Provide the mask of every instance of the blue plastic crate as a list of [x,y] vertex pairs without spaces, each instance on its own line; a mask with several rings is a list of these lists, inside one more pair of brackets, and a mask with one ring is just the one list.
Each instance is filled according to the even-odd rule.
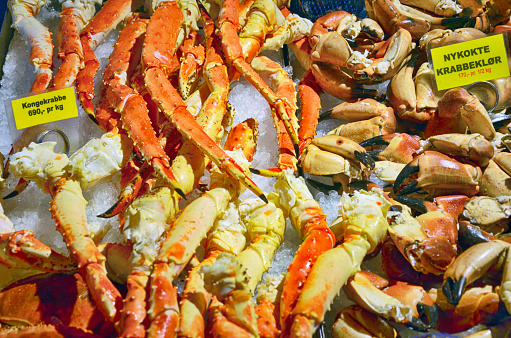
[[291,12],[307,18],[314,22],[320,17],[328,13],[340,10],[346,11],[355,15],[360,18],[368,17],[363,0],[352,0],[348,1],[330,0],[292,0],[290,10]]

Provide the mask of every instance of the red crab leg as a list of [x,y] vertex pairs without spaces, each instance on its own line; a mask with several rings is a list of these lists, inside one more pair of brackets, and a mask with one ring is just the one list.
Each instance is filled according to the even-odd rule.
[[136,146],[140,151],[144,157],[153,167],[158,174],[166,180],[168,184],[174,188],[180,195],[184,195],[170,167],[170,160],[160,144],[152,126],[147,106],[145,100],[134,90],[126,84],[124,78],[128,73],[130,63],[138,64],[137,59],[133,60],[133,51],[138,51],[137,44],[144,35],[146,28],[147,20],[138,19],[129,24],[121,33],[112,53],[113,56],[104,74],[107,98],[111,106],[117,112],[121,114],[121,120],[124,128]]
[[72,261],[68,258],[57,253],[36,238],[31,230],[21,230],[9,232],[0,233],[0,263],[12,268],[35,269],[43,271],[55,272],[72,271],[75,267]]
[[223,50],[228,62],[234,66],[238,72],[242,74],[263,96],[275,110],[282,120],[294,146],[298,146],[298,137],[295,129],[291,122],[291,113],[286,110],[290,109],[281,98],[279,98],[246,61],[243,55],[243,51],[238,38],[239,20],[238,16],[239,10],[239,4],[237,0],[227,0],[223,2],[219,17],[218,32],[221,38]]
[[185,138],[190,140],[198,147],[221,168],[240,181],[265,202],[267,198],[257,185],[250,179],[239,165],[222,150],[218,144],[207,135],[187,109],[176,90],[167,79],[165,71],[173,57],[178,33],[183,16],[176,2],[167,1],[161,3],[159,7],[155,10],[148,25],[142,57],[142,63],[145,69],[145,81],[148,91],[153,99],[166,116],[178,129]]
[[95,56],[94,50],[99,43],[123,20],[135,9],[141,6],[143,0],[108,0],[94,18],[91,19],[80,35],[80,40],[82,45],[84,57],[84,68],[77,74],[76,84],[78,96],[86,113],[95,121],[92,101],[94,97],[94,78],[99,68],[99,62]]
[[[282,297],[280,303],[280,323],[283,336],[288,335],[292,322],[291,312],[294,307],[311,270],[315,263],[317,257],[324,252],[333,248],[336,242],[335,236],[327,225],[326,216],[323,212],[321,207],[312,197],[305,184],[302,180],[290,176],[287,171],[283,175],[275,187],[277,192],[281,194],[281,206],[288,215],[293,215],[291,221],[293,226],[304,240],[296,252],[292,262],[288,268],[284,283]],[[290,206],[288,201],[284,200],[284,195],[291,195],[285,199],[296,201]]]
[[298,85],[298,91],[301,103],[301,114],[299,134],[300,148],[300,155],[307,146],[316,135],[316,128],[318,123],[319,113],[321,106],[321,101],[320,94],[323,92],[321,88],[317,83],[311,71],[308,70]]
[[18,1],[9,1],[9,8],[12,14],[13,20],[13,27],[22,35],[24,40],[30,45],[30,62],[35,67],[36,78],[31,88],[30,92],[38,92],[46,89],[52,78],[52,69],[53,46],[49,30],[37,20],[33,16],[38,13],[40,6],[44,5],[46,1],[28,0],[20,0]]
[[197,84],[200,77],[201,69],[204,62],[205,54],[204,45],[199,44],[200,36],[198,32],[192,31],[187,39],[186,38],[181,47],[182,52],[181,61],[179,72],[179,90],[183,99],[187,99],[193,89]]
[[53,86],[57,88],[67,87],[73,85],[76,79],[77,74],[83,66],[83,62],[84,58],[82,46],[80,40],[80,33],[88,20],[86,13],[90,12],[94,14],[94,11],[84,6],[94,7],[94,3],[80,3],[76,4],[70,1],[63,3],[58,30],[59,51],[58,56],[62,61],[60,66],[54,77]]
[[[287,103],[290,121],[298,129],[297,119],[295,114],[296,110],[296,95],[295,84],[285,71],[281,68],[279,64],[262,55],[253,59],[251,64],[254,70],[259,74],[266,74],[266,78],[270,79],[270,87]],[[278,114],[273,113],[275,126],[277,132],[279,147],[279,158],[277,168],[265,169],[254,169],[252,171],[260,175],[267,176],[279,176],[283,169],[291,168],[294,172],[297,170],[296,161],[296,154],[291,139],[286,131],[284,123]]]
[[119,320],[122,306],[122,296],[106,275],[105,262],[105,257],[101,254],[90,236],[87,227],[87,220],[85,212],[85,206],[86,202],[83,197],[81,188],[78,182],[61,178],[53,185],[51,193],[52,197],[51,208],[52,217],[55,221],[57,226],[57,230],[61,233],[70,253],[71,257],[77,264],[81,274],[85,279],[92,297],[104,317],[110,322],[115,323]]

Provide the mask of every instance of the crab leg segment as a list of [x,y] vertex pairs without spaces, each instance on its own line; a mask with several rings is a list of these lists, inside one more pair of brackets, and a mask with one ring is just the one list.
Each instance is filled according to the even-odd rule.
[[[16,154],[11,160],[10,171],[21,177],[35,181],[42,190],[52,196],[51,207],[52,216],[56,223],[57,229],[62,235],[70,251],[71,258],[78,266],[80,272],[86,281],[91,294],[99,309],[106,319],[113,323],[118,321],[122,304],[122,298],[119,292],[106,275],[105,258],[99,251],[91,237],[88,230],[85,210],[86,202],[83,197],[80,182],[90,183],[110,175],[119,170],[123,157],[120,148],[122,142],[116,142],[120,135],[105,134],[99,145],[97,140],[92,140],[79,150],[69,160],[65,154],[55,154],[52,150],[55,143],[31,144],[21,152]],[[91,152],[101,154],[96,161],[89,162],[83,160],[83,155]],[[102,172],[97,172],[97,167],[102,168]],[[69,178],[71,172],[75,179]]]
[[359,143],[376,136],[395,133],[396,121],[393,108],[384,105],[373,99],[365,99],[354,103],[344,102],[336,106],[331,110],[320,116],[320,121],[326,117],[336,118],[352,122],[341,126],[327,133],[343,136]]
[[292,143],[296,146],[298,145],[298,138],[296,130],[292,123],[291,118],[292,114],[287,110],[291,108],[280,98],[273,91],[251,67],[244,58],[238,35],[239,25],[238,15],[239,11],[239,4],[237,0],[224,0],[219,16],[218,33],[221,38],[224,53],[229,63],[233,65],[239,73],[240,73],[263,95],[270,105],[277,113],[281,119],[291,139]]
[[[239,194],[241,187],[238,181],[222,174],[218,168],[213,170],[211,189],[186,207],[174,223],[163,242],[159,254],[154,264],[154,268],[151,278],[150,310],[148,312],[151,322],[149,330],[149,336],[158,336],[165,332],[172,333],[179,327],[179,310],[176,291],[172,286],[172,282],[178,275],[194,254],[196,249],[216,220],[219,213],[226,209],[229,202]],[[249,166],[246,160],[244,165]],[[240,155],[239,162],[243,159]],[[234,151],[231,155],[236,156]]]
[[315,263],[317,257],[322,253],[330,249],[334,246],[336,241],[335,236],[326,224],[326,216],[319,205],[313,198],[305,184],[303,179],[294,178],[289,171],[284,171],[282,177],[277,183],[275,187],[280,196],[280,206],[290,217],[293,226],[304,240],[296,252],[292,262],[288,268],[284,283],[284,287],[280,304],[280,320],[282,332],[286,334],[291,326],[292,321],[291,312],[300,294],[304,281],[308,278],[311,268]]
[[235,256],[228,253],[221,253],[212,266],[203,266],[200,272],[204,275],[205,285],[208,290],[217,296],[219,303],[215,304],[215,308],[213,314],[213,327],[216,328],[214,337],[258,337],[257,320],[251,294],[247,285],[247,279],[242,270]]
[[114,57],[105,71],[105,82],[107,98],[110,102],[111,107],[117,112],[121,114],[121,121],[128,134],[144,157],[153,167],[158,174],[165,179],[168,184],[175,189],[178,194],[184,196],[184,193],[180,187],[170,167],[169,159],[167,155],[160,144],[152,126],[146,102],[140,94],[127,85],[126,79],[129,75],[129,70],[130,61],[133,57],[133,50],[137,51],[137,41],[143,37],[146,30],[147,20],[137,19],[123,29],[112,54]]
[[57,88],[66,87],[73,85],[76,79],[77,74],[83,66],[84,56],[82,46],[80,40],[80,33],[86,24],[93,16],[95,12],[95,4],[101,5],[102,0],[93,0],[71,1],[67,0],[62,5],[62,11],[60,15],[60,19],[58,31],[59,50],[58,57],[63,61],[54,77],[53,86]]
[[12,268],[33,269],[37,269],[42,271],[59,272],[73,270],[75,267],[72,260],[55,252],[49,247],[37,239],[31,231],[26,230],[16,231],[12,227],[12,231],[0,233],[0,263]]
[[299,133],[300,147],[300,155],[314,137],[316,134],[316,128],[318,123],[319,113],[321,106],[321,101],[320,96],[323,92],[321,88],[317,83],[311,71],[309,69],[298,84],[298,92],[301,104],[301,113]]
[[179,70],[179,92],[184,99],[188,98],[193,88],[195,88],[200,78],[200,71],[203,64],[205,55],[204,46],[198,43],[200,39],[198,32],[192,31],[181,47],[182,52],[180,69]]
[[[94,79],[100,65],[94,53],[95,49],[111,31],[135,9],[142,5],[142,0],[108,0],[94,18],[93,17],[80,34],[80,40],[83,48],[84,66],[77,75],[76,84],[78,96],[86,113],[95,121],[92,101],[94,97]],[[69,82],[68,80],[63,82]]]
[[222,150],[215,141],[207,135],[187,109],[176,90],[167,79],[165,70],[168,68],[174,54],[176,40],[183,15],[175,2],[167,1],[161,3],[154,12],[148,25],[142,56],[142,63],[145,69],[145,81],[147,89],[154,101],[162,111],[170,122],[175,125],[185,138],[191,141],[198,147],[221,168],[234,177],[239,180],[259,197],[266,201],[265,195],[246,174],[239,165]]
[[469,196],[473,196],[479,192],[479,184],[482,174],[480,168],[458,162],[448,156],[438,152],[428,150],[405,166],[396,179],[394,186],[394,191],[396,194],[405,179],[414,173],[419,172],[418,179],[401,190],[400,194],[406,194],[417,188],[421,188],[432,196],[459,194],[463,194]]
[[[264,56],[258,56],[251,61],[251,65],[258,74],[263,75],[270,80],[270,86],[286,103],[289,108],[290,121],[297,130],[298,126],[296,115],[296,96],[295,85],[286,72],[281,68],[279,64]],[[268,176],[278,176],[282,170],[290,168],[295,172],[297,168],[296,164],[297,162],[296,155],[292,141],[287,133],[283,122],[279,115],[272,110],[272,114],[274,117],[274,122],[278,137],[279,147],[279,158],[277,168],[269,169],[263,169],[257,170],[257,174]]]
[[50,33],[47,27],[43,26],[39,21],[34,18],[34,15],[38,13],[39,9],[47,3],[47,1],[31,0],[9,0],[8,5],[13,18],[13,22],[12,27],[16,29],[22,36],[25,41],[30,45],[30,62],[34,67],[36,78],[31,88],[30,92],[36,92],[44,90],[47,88],[52,78],[52,68],[53,46]]
[[78,182],[64,179],[59,179],[53,187],[52,192],[51,212],[57,226],[57,230],[61,233],[70,251],[71,257],[77,264],[82,274],[85,278],[92,296],[100,310],[107,320],[114,323],[119,320],[120,312],[122,305],[122,298],[119,292],[112,283],[106,276],[105,261],[105,257],[100,253],[92,239],[87,229],[87,221],[85,213],[85,208],[86,202],[83,197],[81,189]]
[[390,203],[383,197],[382,193],[374,190],[370,193],[361,190],[355,192],[353,198],[344,193],[340,203],[342,210],[341,231],[344,238],[343,244],[322,253],[315,262],[302,288],[298,299],[290,314],[292,326],[291,331],[291,337],[312,337],[313,333],[323,320],[324,316],[335,296],[351,275],[360,270],[360,266],[366,254],[372,252],[383,239],[387,232],[388,224],[386,220],[386,214],[390,207]]
[[323,150],[331,152],[342,156],[348,159],[355,161],[359,161],[368,167],[374,169],[375,164],[372,158],[362,146],[355,142],[350,139],[341,136],[333,135],[327,135],[322,137],[313,139],[311,143],[316,146]]
[[[206,258],[196,267],[192,269],[188,275],[186,284],[180,304],[180,320],[179,337],[204,337],[204,325],[207,306],[212,296],[204,289],[204,282],[202,277],[199,273],[200,268],[206,265],[210,266],[213,265],[218,255],[223,252],[227,252],[237,254],[242,251],[246,243],[245,233],[246,229],[239,219],[238,206],[231,202],[227,210],[218,210],[220,215],[223,211],[223,215],[216,220],[214,225],[209,232],[205,242]],[[253,120],[248,120],[232,128],[228,136],[225,147],[228,150],[237,149],[242,148],[245,156],[250,161],[255,150],[257,135],[256,127],[257,123]],[[267,217],[256,217],[257,221],[263,219],[264,225],[258,226],[259,222],[255,223],[255,228],[259,229],[265,225],[264,221]],[[273,204],[267,204],[268,209],[274,208]],[[254,203],[260,207],[261,207],[258,203]],[[273,215],[270,219],[274,220]],[[216,171],[215,176],[219,174]]]
[[392,239],[404,257],[408,260],[415,270],[425,273],[432,273],[438,275],[444,273],[447,269],[454,261],[457,251],[457,238],[458,236],[457,223],[452,215],[442,210],[431,211],[421,215],[416,218],[412,217],[408,208],[404,208],[400,216],[392,221],[389,228],[389,233]]
[[332,338],[342,338],[346,336],[355,337],[375,336],[392,337],[397,337],[398,335],[396,329],[392,326],[384,319],[376,315],[365,310],[361,307],[357,305],[352,305],[342,310],[337,316],[332,328]]

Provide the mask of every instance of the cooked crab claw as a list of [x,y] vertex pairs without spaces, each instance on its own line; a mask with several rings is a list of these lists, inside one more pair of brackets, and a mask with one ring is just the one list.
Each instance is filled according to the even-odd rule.
[[391,286],[387,287],[388,282],[384,279],[372,273],[365,271],[361,271],[354,275],[344,288],[348,298],[352,300],[367,311],[384,317],[395,322],[400,323],[419,331],[426,331],[430,328],[436,325],[438,318],[438,311],[433,301],[422,287],[402,282],[398,282]]
[[462,275],[459,280],[455,280],[449,277],[446,279],[442,287],[443,292],[449,302],[454,305],[457,305],[462,296],[466,286],[466,278]]
[[[399,188],[407,178],[416,173],[419,173],[420,169],[419,168],[415,163],[411,162],[409,162],[398,175],[395,181],[394,186],[394,192],[396,195],[399,189]],[[417,187],[418,183],[419,182],[415,181],[413,182],[412,182],[406,187],[402,190],[409,189],[414,189]],[[401,191],[401,195],[406,194]],[[409,186],[413,185],[413,188]]]
[[424,200],[418,198],[414,198],[406,196],[400,195],[396,195],[393,199],[398,202],[402,204],[404,204],[408,206],[412,209],[421,213],[425,213],[429,211],[428,210],[424,202]]
[[371,169],[374,169],[375,165],[375,162],[371,155],[367,153],[365,149],[357,143],[345,137],[336,135],[327,135],[322,137],[313,139],[311,143],[323,150],[331,152],[342,156],[347,159],[359,161]]
[[498,292],[500,299],[504,304],[509,313],[511,308],[510,291],[510,263],[509,252],[510,243],[499,240],[494,240],[474,245],[459,255],[451,266],[446,271],[444,275],[444,284],[442,288],[445,295],[449,302],[456,304],[460,301],[462,295],[466,287],[486,274],[490,267],[497,265],[501,270],[503,267],[502,280]]
[[419,318],[413,317],[411,321],[406,325],[411,328],[417,331],[426,332],[435,325],[438,320],[438,308],[434,305],[430,306],[423,303],[417,303],[417,310],[419,314]]

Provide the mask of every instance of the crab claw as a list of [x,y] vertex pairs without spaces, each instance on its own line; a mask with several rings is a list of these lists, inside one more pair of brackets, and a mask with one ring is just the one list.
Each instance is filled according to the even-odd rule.
[[311,143],[315,145],[321,149],[327,151],[340,155],[348,159],[352,160],[356,160],[362,163],[371,169],[374,169],[375,165],[375,162],[371,155],[361,146],[357,143],[345,137],[334,135],[327,135],[322,137],[313,139]]
[[402,204],[404,204],[408,206],[412,209],[421,213],[422,214],[428,212],[428,209],[424,202],[424,200],[417,198],[407,197],[409,196],[396,195],[393,199],[398,202]]
[[413,317],[411,321],[406,325],[417,331],[424,332],[428,331],[431,328],[437,323],[438,319],[438,309],[436,305],[430,306],[423,303],[417,303],[417,310],[419,314],[419,318]]
[[[397,177],[394,184],[394,193],[397,194],[399,188],[407,178],[416,173],[419,173],[420,169],[416,160],[413,160],[404,167]],[[407,189],[407,191],[413,189],[417,188],[417,181],[414,181],[407,186],[403,190]],[[401,194],[402,195],[404,194],[402,190]],[[413,188],[411,187],[413,184]]]
[[466,287],[466,277],[461,275],[460,279],[456,280],[450,277],[446,279],[442,287],[443,292],[449,302],[454,305],[457,305],[462,296],[464,291]]
[[509,262],[508,251],[510,243],[499,240],[493,240],[491,241],[474,245],[457,257],[454,263],[447,270],[444,275],[444,284],[442,288],[445,295],[449,302],[456,304],[459,302],[466,286],[485,275],[489,268],[504,261],[504,270],[501,284],[498,292],[501,299],[509,312],[511,306],[509,300]]

